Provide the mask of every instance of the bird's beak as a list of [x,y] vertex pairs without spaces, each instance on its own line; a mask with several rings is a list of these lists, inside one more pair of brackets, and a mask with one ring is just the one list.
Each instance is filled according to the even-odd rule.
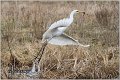
[[77,13],[83,13],[84,16],[85,14],[85,12],[84,11],[80,11]]

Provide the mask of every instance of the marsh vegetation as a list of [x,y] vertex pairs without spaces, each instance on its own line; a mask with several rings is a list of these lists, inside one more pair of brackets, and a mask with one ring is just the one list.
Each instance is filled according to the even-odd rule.
[[[41,47],[41,41],[43,33],[45,32],[52,23],[58,20],[68,16],[72,10],[76,9],[81,11],[85,11],[86,14],[83,16],[82,14],[78,15],[76,15],[74,21],[71,26],[67,29],[66,33],[76,39],[80,41],[79,42],[83,44],[87,44],[92,45],[88,48],[84,48],[76,46],[57,46],[49,44],[46,48],[40,64],[41,69],[42,73],[41,74],[37,76],[37,78],[48,79],[101,79],[99,78],[105,79],[118,78],[119,76],[119,41],[119,2],[117,1],[84,1],[64,1],[66,2],[58,1],[53,2],[51,1],[29,1],[17,1],[19,2],[11,1],[2,1],[1,4],[1,66],[2,70],[1,71],[2,76],[1,74],[2,79],[7,79],[9,74],[8,72],[9,68],[9,65],[14,63],[17,70],[26,70],[31,69],[32,65],[32,61],[35,57]],[[13,78],[18,79],[28,79],[29,77],[22,73],[18,75],[14,74]],[[76,65],[73,64],[76,63]]]

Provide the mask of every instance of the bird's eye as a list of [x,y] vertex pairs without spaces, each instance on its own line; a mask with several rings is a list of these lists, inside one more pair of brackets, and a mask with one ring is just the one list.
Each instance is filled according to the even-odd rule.
[[78,12],[80,11],[75,11]]

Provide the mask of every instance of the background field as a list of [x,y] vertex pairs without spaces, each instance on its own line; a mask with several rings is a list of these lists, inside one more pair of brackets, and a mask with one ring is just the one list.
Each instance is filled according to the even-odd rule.
[[[71,26],[67,29],[66,33],[76,39],[80,41],[79,42],[83,44],[87,44],[92,45],[88,48],[84,48],[76,46],[59,46],[51,45],[49,44],[46,48],[40,64],[41,70],[43,72],[36,77],[36,76],[33,78],[54,79],[97,79],[101,78],[103,79],[118,78],[119,76],[119,49],[118,51],[119,43],[119,2],[117,1],[98,1],[100,2],[94,1],[69,1],[63,2],[59,1],[53,2],[43,2],[35,1],[37,2],[32,1],[28,2],[28,1],[11,2],[13,1],[8,2],[2,1],[1,4],[1,59],[1,69],[2,67],[1,73],[2,73],[1,77],[5,79],[6,78],[8,78],[8,69],[9,69],[8,65],[12,62],[10,58],[11,54],[13,54],[15,59],[16,59],[16,65],[17,69],[24,70],[31,69],[32,63],[32,61],[35,57],[41,47],[41,41],[43,33],[47,30],[50,25],[54,22],[65,17],[68,17],[71,11],[75,9],[86,12],[87,13],[83,16],[82,14],[77,15],[74,17],[74,21]],[[12,78],[22,79],[22,78],[26,79],[31,77],[26,76],[26,74],[15,74]]]

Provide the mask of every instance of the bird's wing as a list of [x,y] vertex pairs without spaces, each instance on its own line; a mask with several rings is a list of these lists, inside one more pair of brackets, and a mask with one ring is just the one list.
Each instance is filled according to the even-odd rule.
[[76,40],[64,33],[64,34],[61,35],[56,37],[53,37],[48,43],[56,45],[79,45],[85,47],[89,47],[87,45],[83,45],[81,44]]
[[52,38],[48,43],[56,45],[78,45],[78,44],[77,40],[74,40],[74,39],[70,37],[65,35],[66,34],[62,34],[62,35],[55,37]]
[[62,19],[58,21],[53,23],[49,28],[50,29],[52,29],[60,27],[66,27],[70,25],[70,22],[68,18],[63,18],[65,19]]
[[77,43],[77,45],[84,47],[89,47],[91,45],[84,45],[78,42],[78,40],[76,40],[68,35],[64,33],[62,34],[68,37]]

